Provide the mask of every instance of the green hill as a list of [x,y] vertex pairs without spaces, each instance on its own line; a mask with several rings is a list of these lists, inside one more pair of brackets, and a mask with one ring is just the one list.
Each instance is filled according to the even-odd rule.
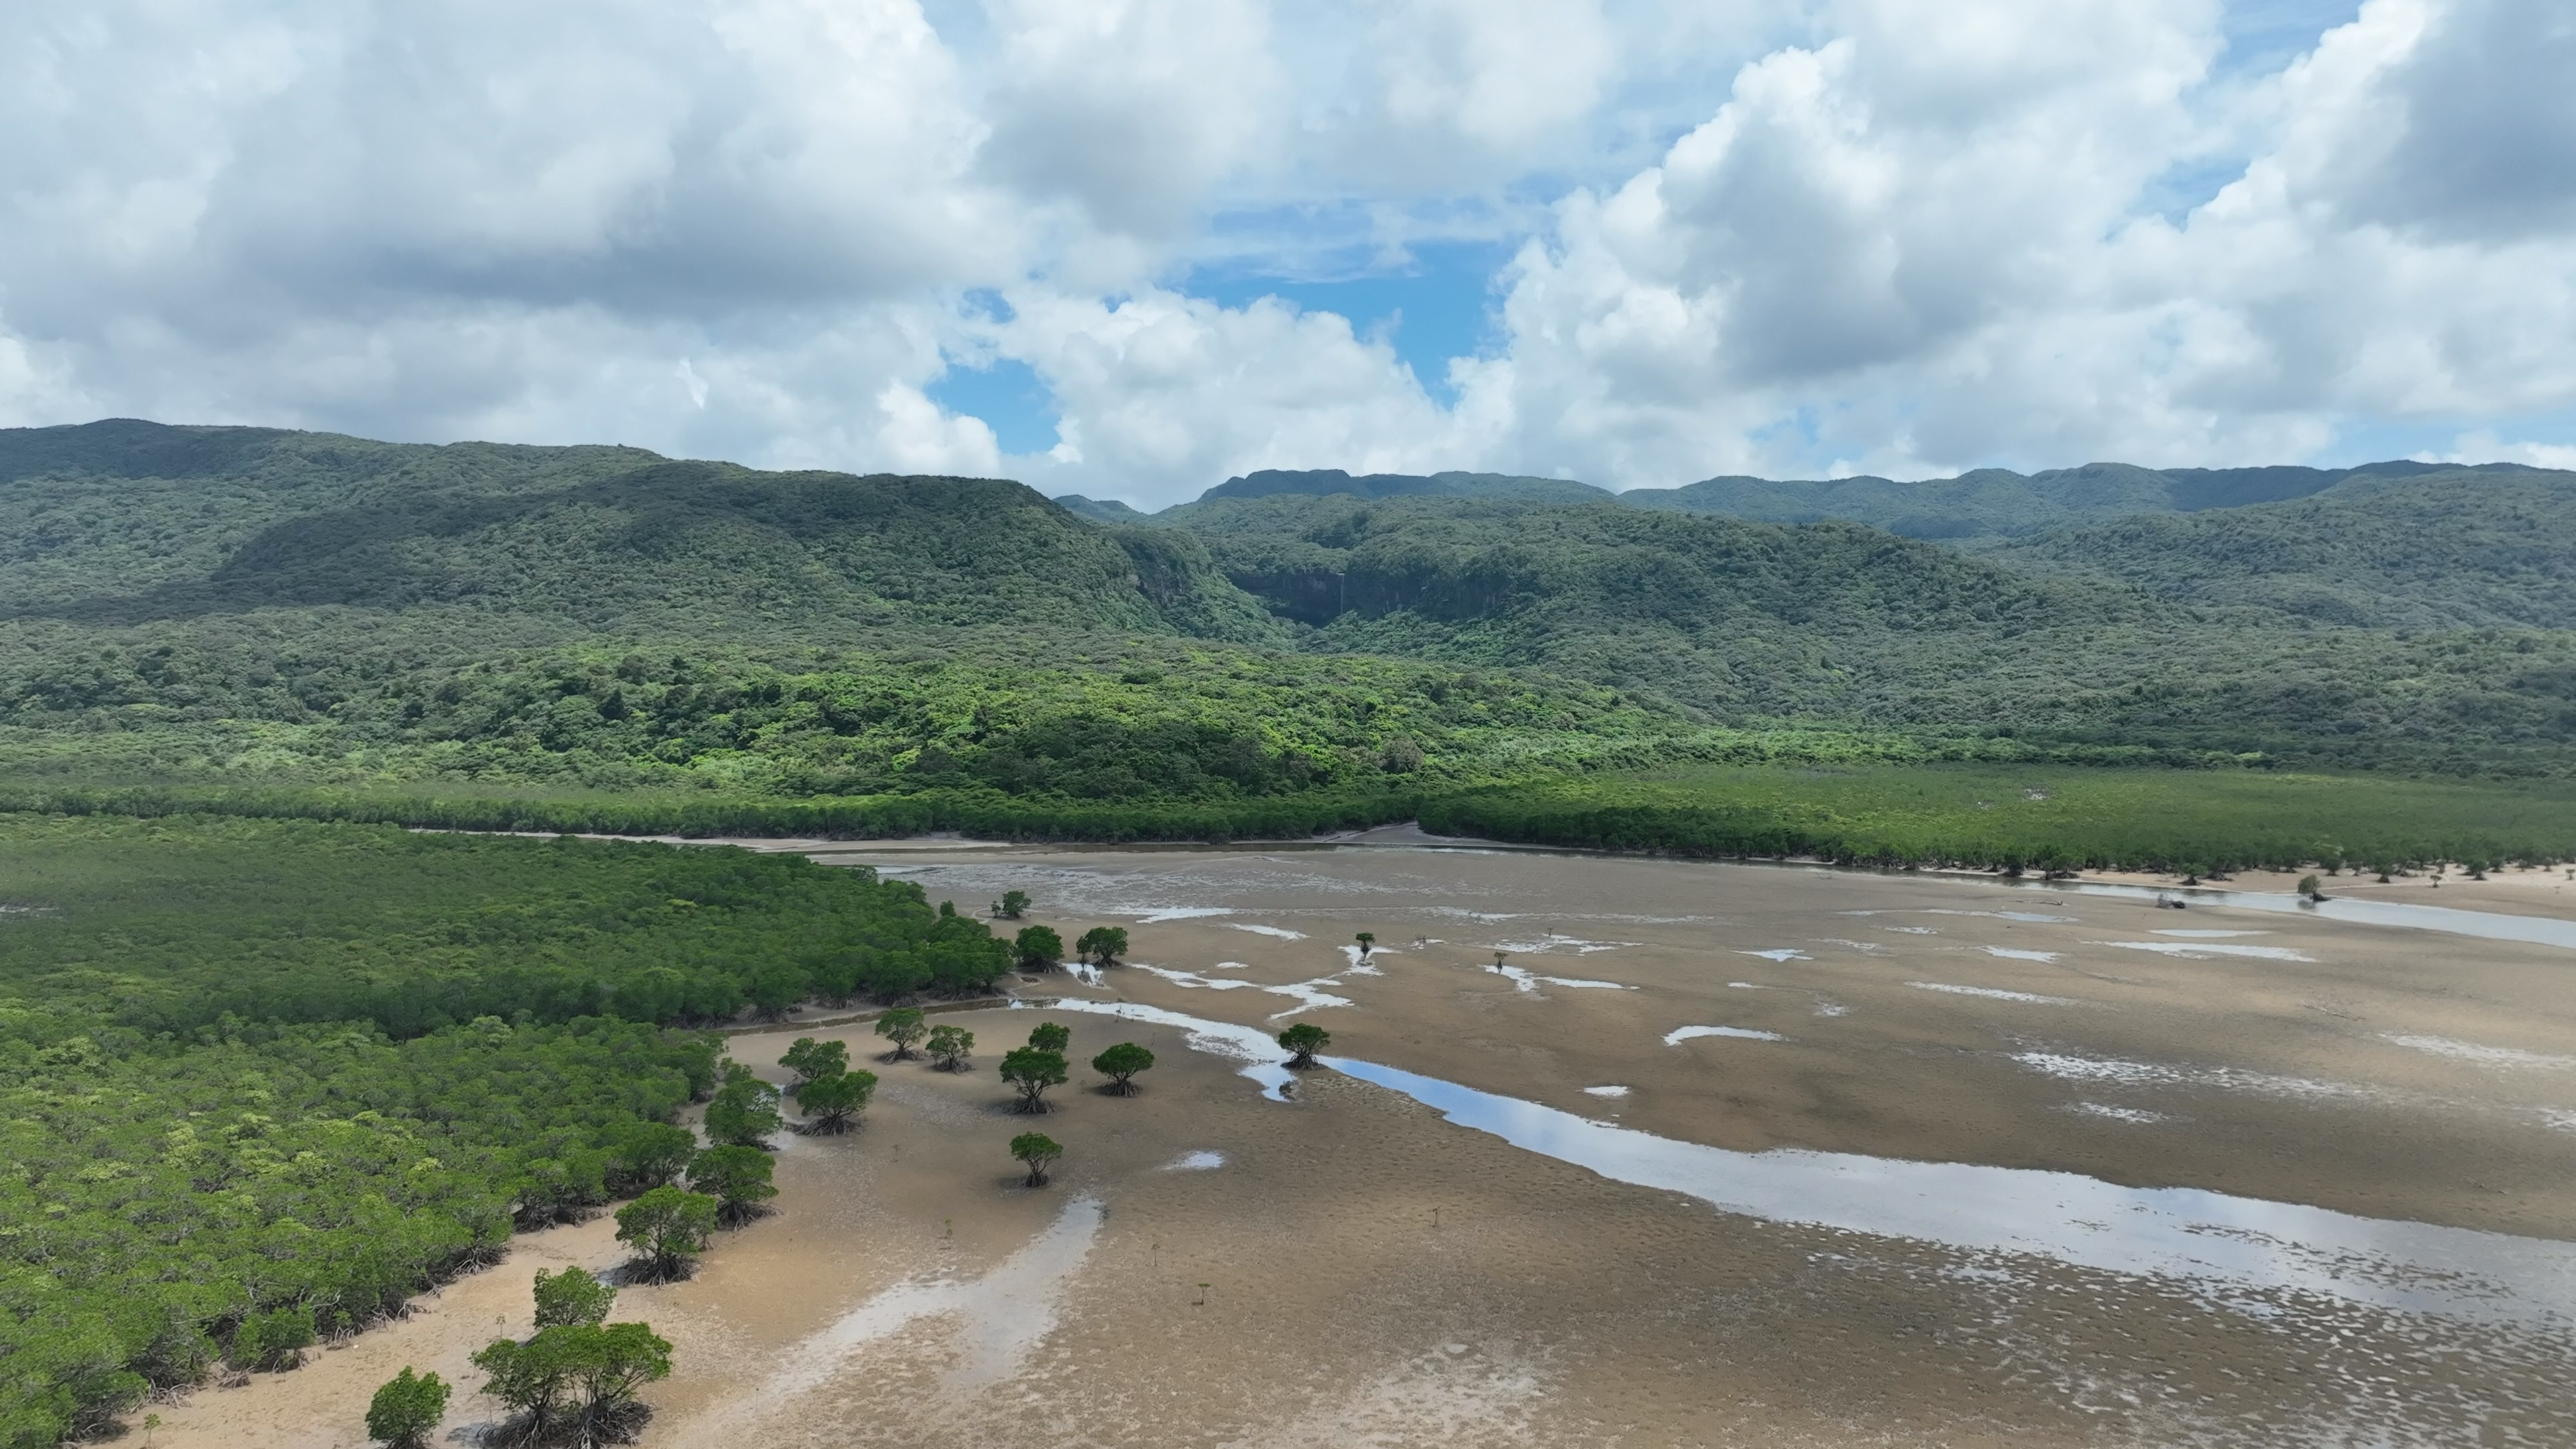
[[1312,647],[1522,666],[1669,697],[1719,719],[1835,720],[1880,728],[2268,754],[2345,765],[2516,758],[2545,767],[2576,734],[2576,636],[2341,629],[2267,607],[2190,604],[2112,581],[2004,568],[1947,548],[1841,522],[1788,526],[1615,508],[1421,498],[1376,500],[1284,496],[1194,504],[1187,520],[1232,581],[1309,634]]
[[436,606],[563,629],[708,639],[845,638],[853,631],[1010,623],[1263,641],[1276,632],[1186,544],[1145,533],[1106,533],[1080,522],[1021,484],[997,480],[758,472],[728,464],[663,460],[631,449],[402,446],[268,430],[172,429],[123,421],[0,434],[0,616],[116,625],[327,605],[390,612]]
[[[1211,497],[1138,523],[1095,523],[1010,481],[773,473],[610,448],[417,447],[302,433],[114,422],[0,435],[0,780],[129,783],[700,792],[773,798],[968,795],[989,799],[1254,801],[1607,764],[1737,756],[1749,732],[1781,731],[1822,755],[2013,750],[2264,756],[2346,767],[2561,772],[2576,731],[2576,634],[2378,626],[2255,589],[2200,587],[2178,570],[2191,545],[1971,554],[1847,522],[1788,525],[1622,506],[1579,484],[1442,475],[1470,495],[1272,491]],[[2166,520],[2209,529],[2267,517],[2314,553],[2300,579],[2335,571],[2350,517],[2451,483],[2354,479],[2306,501]],[[2483,534],[2371,582],[2448,620],[2436,589]],[[2520,592],[2470,622],[2553,621],[2547,590],[2518,574]],[[2545,488],[2490,530],[2566,534]],[[2529,476],[2478,473],[2479,487],[2534,489]]]
[[1996,542],[1980,550],[1984,558],[2016,568],[2118,580],[2175,599],[2258,606],[2332,623],[2416,629],[2495,627],[2576,628],[2576,474],[2525,469],[2442,471],[2401,479],[2362,473],[2299,500],[2185,515],[2144,516]]
[[2350,476],[2401,478],[2444,471],[2440,466],[2394,461],[2341,472],[2288,466],[2229,469],[2149,469],[2113,462],[2024,475],[2001,469],[1980,469],[1948,479],[1902,482],[1872,476],[1788,482],[1725,476],[1670,490],[1638,489],[1618,495],[1621,502],[1640,508],[1716,514],[1770,522],[1801,523],[1835,519],[1871,524],[1910,537],[1945,539],[2021,534],[2139,514],[2187,512],[2271,502],[2315,494]]

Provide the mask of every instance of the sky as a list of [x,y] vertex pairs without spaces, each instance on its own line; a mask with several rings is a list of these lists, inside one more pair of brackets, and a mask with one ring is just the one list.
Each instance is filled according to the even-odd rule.
[[2576,465],[2576,7],[2554,0],[862,0],[17,0],[0,18],[0,427],[128,417],[321,429],[403,441],[610,442],[769,467],[996,476],[1158,508],[1253,468],[1475,469],[1664,488],[1715,475],[1929,477],[1980,466],[2342,464],[2395,456]]

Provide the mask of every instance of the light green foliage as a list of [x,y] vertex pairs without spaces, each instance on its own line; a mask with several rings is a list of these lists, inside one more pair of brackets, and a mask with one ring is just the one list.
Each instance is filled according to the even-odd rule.
[[810,1037],[799,1037],[778,1062],[796,1075],[796,1084],[790,1088],[790,1096],[798,1093],[806,1082],[847,1071],[849,1052],[847,1044],[837,1039],[823,1040]]
[[973,1050],[975,1037],[972,1032],[960,1027],[942,1024],[932,1027],[926,1041],[926,1052],[936,1068],[953,1072],[964,1070]]
[[1047,1135],[1033,1131],[1016,1135],[1010,1142],[1011,1155],[1028,1167],[1027,1186],[1034,1187],[1044,1186],[1053,1163],[1061,1159],[1063,1147]]
[[719,1145],[758,1148],[785,1125],[778,1107],[779,1095],[777,1089],[738,1064],[728,1063],[724,1082],[706,1106],[703,1120],[708,1136]]
[[[689,1171],[690,1189],[716,1199],[716,1221],[724,1227],[738,1227],[767,1211],[763,1205],[778,1194],[773,1182],[774,1162],[770,1155],[752,1147],[721,1146],[702,1151],[692,1162]],[[821,1082],[837,1081],[837,1077],[817,1080]]]
[[1015,1049],[1005,1054],[999,1070],[1000,1077],[1019,1092],[1016,1109],[1025,1113],[1042,1113],[1048,1110],[1043,1094],[1048,1087],[1064,1084],[1069,1078],[1067,1062],[1061,1052],[1032,1046]]
[[715,1197],[666,1185],[646,1192],[616,1212],[617,1240],[635,1249],[638,1272],[649,1281],[671,1281],[686,1276],[717,1225],[718,1202]]
[[894,1044],[893,1059],[899,1061],[910,1058],[912,1045],[922,1039],[928,1031],[924,1012],[917,1008],[895,1008],[880,1014],[874,1026],[874,1033]]
[[[676,1111],[713,1068],[707,1043],[597,1017],[553,1027],[487,1018],[398,1042],[366,1023],[283,1025],[235,1019],[163,1038],[80,1012],[81,984],[55,976],[63,1004],[49,1011],[0,1004],[0,1216],[10,1313],[0,1320],[1,1420],[58,1433],[99,1425],[155,1387],[194,1383],[219,1355],[243,1367],[281,1368],[318,1334],[377,1323],[411,1296],[490,1259],[506,1243],[526,1162],[580,1156],[632,1124]],[[218,913],[201,924],[205,954],[221,960],[227,921]],[[160,847],[137,839],[130,867],[148,876]],[[88,927],[112,942],[115,922]]]
[[1127,932],[1121,927],[1098,926],[1085,931],[1075,942],[1076,950],[1083,959],[1105,966],[1115,963],[1116,959],[1126,954],[1129,947]]
[[436,1373],[418,1374],[407,1364],[393,1379],[380,1386],[371,1399],[364,1422],[370,1438],[395,1449],[422,1449],[444,1414],[452,1390]]
[[598,1324],[604,1322],[615,1301],[618,1289],[576,1266],[555,1273],[540,1269],[534,1278],[534,1326],[540,1329],[560,1324]]
[[1069,1048],[1071,1033],[1069,1027],[1057,1022],[1043,1021],[1032,1028],[1028,1040],[1030,1046],[1040,1050],[1062,1053]]
[[2166,871],[2485,859],[2537,862],[2576,858],[2576,785],[2534,781],[2515,786],[2230,770],[2089,770],[2045,767],[1936,766],[1828,771],[1771,769],[1665,771],[1466,792],[1426,807],[1423,824],[1433,831],[1545,843],[1728,856],[1810,856],[1862,864],[1948,864],[2030,871],[2121,867]]
[[1040,925],[1022,927],[1014,939],[1013,950],[1018,963],[1025,969],[1046,969],[1059,963],[1063,957],[1063,943],[1060,935],[1052,928]]
[[1148,1049],[1134,1043],[1118,1043],[1107,1048],[1093,1059],[1091,1065],[1094,1070],[1111,1079],[1112,1087],[1121,1095],[1132,1095],[1137,1091],[1133,1078],[1154,1065],[1154,1054]]
[[811,1081],[799,1095],[799,1105],[806,1118],[802,1130],[815,1135],[838,1135],[851,1129],[857,1116],[867,1105],[878,1082],[877,1074],[863,1070],[837,1072]]
[[1301,1068],[1309,1068],[1315,1065],[1315,1055],[1329,1045],[1331,1040],[1330,1033],[1310,1023],[1296,1023],[1279,1033],[1276,1039],[1279,1046],[1294,1053],[1290,1065]]

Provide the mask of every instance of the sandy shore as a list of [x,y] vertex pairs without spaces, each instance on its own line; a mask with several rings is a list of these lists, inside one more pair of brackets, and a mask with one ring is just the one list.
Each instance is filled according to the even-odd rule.
[[[845,1140],[782,1139],[779,1215],[722,1238],[697,1280],[622,1297],[680,1348],[646,1444],[910,1445],[1557,1444],[2276,1444],[2576,1442],[2568,1326],[2430,1316],[2310,1294],[2259,1293],[1723,1212],[1683,1194],[1627,1185],[1454,1124],[1392,1090],[1321,1071],[1281,1103],[1170,1027],[1023,1010],[964,1013],[984,1070],[960,1077],[892,1063],[865,1131]],[[1141,1003],[1265,1030],[1312,1019],[1344,1053],[1688,1143],[2040,1169],[2544,1239],[2576,1239],[2576,951],[2251,912],[2192,910],[1943,879],[1505,853],[976,851],[875,853],[874,861],[970,908],[1016,885],[1058,929],[1126,925],[1135,955],[1092,986],[1055,974],[1022,993]],[[165,1410],[167,1444],[356,1445],[366,1393],[407,1362],[461,1384],[451,1428],[488,1416],[463,1355],[498,1332],[522,1332],[535,1267],[617,1260],[605,1222],[524,1237],[508,1261],[303,1368]],[[1043,1126],[1069,1149],[1053,1186],[1018,1187],[997,1055],[1049,1016],[1071,1027],[1078,1061],[1123,1038],[1159,1054],[1138,1098],[1099,1096],[1083,1069]],[[733,1039],[736,1056],[767,1068],[794,1031]],[[1386,946],[1363,964],[1344,946],[1362,929]]]

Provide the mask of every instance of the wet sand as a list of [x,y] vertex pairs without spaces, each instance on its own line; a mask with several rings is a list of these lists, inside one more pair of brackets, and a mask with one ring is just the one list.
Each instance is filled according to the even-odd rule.
[[[1682,1193],[1628,1185],[1462,1126],[1386,1087],[1319,1070],[1282,1103],[1172,1027],[1024,1010],[963,1013],[983,1070],[960,1077],[892,1063],[866,1129],[847,1140],[781,1139],[779,1215],[721,1238],[696,1281],[622,1296],[680,1349],[646,1444],[2388,1444],[2576,1442],[2571,1325],[2544,1307],[2494,1319],[2390,1310],[2320,1292],[2250,1290],[1726,1213]],[[820,858],[875,862],[970,910],[1016,886],[1069,938],[1092,923],[1126,926],[1134,956],[1091,985],[1054,973],[1022,995],[1136,1003],[1266,1030],[1311,1019],[1343,1054],[1696,1144],[2042,1169],[2548,1240],[2576,1240],[2576,951],[2228,909],[2191,909],[1953,880],[1504,852],[906,850],[829,846]],[[535,1266],[617,1260],[605,1222],[523,1237],[510,1260],[304,1368],[163,1411],[168,1444],[357,1445],[366,1392],[408,1361],[460,1382],[451,1427],[486,1416],[462,1356],[498,1331],[522,1331]],[[1122,1038],[1158,1053],[1140,1097],[1102,1097],[1081,1065],[1042,1127],[1069,1148],[1054,1185],[1023,1189],[1003,1144],[1022,1127],[991,1067],[1040,1018],[1069,1025],[1077,1063]],[[766,1070],[795,1030],[730,1043]],[[1361,964],[1347,943],[1365,929],[1385,947]],[[858,1026],[811,1033],[882,1045]]]

